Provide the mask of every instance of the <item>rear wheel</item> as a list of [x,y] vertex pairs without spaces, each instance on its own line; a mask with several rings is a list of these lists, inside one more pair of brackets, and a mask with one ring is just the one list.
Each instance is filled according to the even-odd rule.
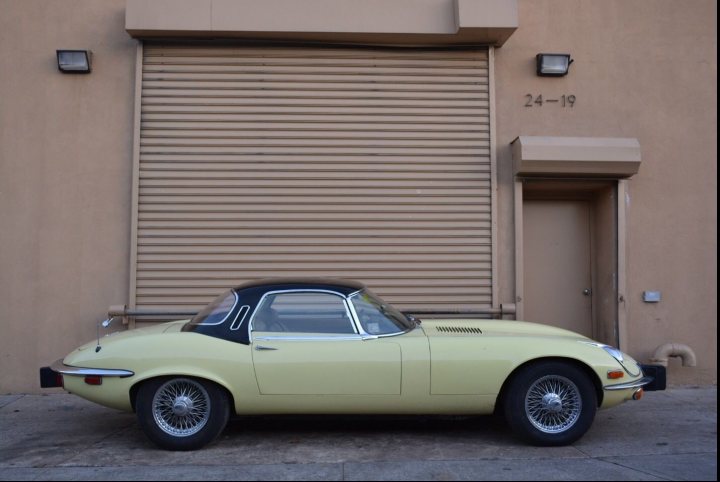
[[584,435],[591,426],[597,409],[597,399],[593,383],[581,369],[567,363],[550,361],[529,365],[516,374],[510,383],[504,401],[504,411],[508,424],[518,436],[535,445],[553,446],[570,444]]
[[146,382],[137,391],[136,408],[139,424],[148,438],[162,448],[169,450],[194,450],[200,448],[214,440],[225,429],[229,416],[229,403],[227,394],[222,388],[213,383],[188,377],[157,378]]

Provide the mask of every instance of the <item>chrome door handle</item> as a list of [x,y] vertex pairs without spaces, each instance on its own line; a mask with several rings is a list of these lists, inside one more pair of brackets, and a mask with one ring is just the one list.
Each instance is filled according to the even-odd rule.
[[255,350],[260,351],[269,351],[278,350],[278,348],[264,346],[260,345],[256,345],[255,348]]
[[583,294],[586,296],[591,296],[592,294],[592,290],[588,288],[583,290]]

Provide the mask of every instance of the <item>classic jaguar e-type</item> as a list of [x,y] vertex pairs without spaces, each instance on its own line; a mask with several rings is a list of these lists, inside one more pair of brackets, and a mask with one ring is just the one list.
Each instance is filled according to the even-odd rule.
[[68,391],[105,406],[135,412],[146,436],[162,448],[173,450],[194,450],[214,440],[223,430],[232,414],[482,414],[502,412],[513,431],[527,442],[540,445],[564,445],[576,441],[590,428],[597,410],[641,398],[644,389],[664,389],[664,368],[651,366],[656,378],[644,375],[642,366],[619,350],[559,328],[518,321],[488,320],[419,320],[395,309],[358,282],[321,279],[309,280],[272,280],[251,282],[224,293],[191,319],[123,332],[88,343],[41,371],[42,387],[63,386]]

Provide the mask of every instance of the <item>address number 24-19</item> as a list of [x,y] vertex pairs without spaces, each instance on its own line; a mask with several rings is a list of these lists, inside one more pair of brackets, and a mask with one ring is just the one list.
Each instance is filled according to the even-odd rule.
[[526,94],[525,96],[526,100],[525,107],[542,107],[543,105],[548,103],[553,104],[557,104],[563,107],[568,107],[572,108],[576,100],[576,96],[571,94],[569,95],[563,95],[558,98],[546,98],[544,99],[542,94],[535,96],[532,94]]

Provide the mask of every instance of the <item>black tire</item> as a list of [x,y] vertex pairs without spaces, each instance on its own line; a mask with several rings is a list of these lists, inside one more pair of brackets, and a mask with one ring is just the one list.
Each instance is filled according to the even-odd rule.
[[559,446],[573,443],[585,434],[593,422],[597,409],[597,396],[593,382],[583,370],[568,363],[552,361],[534,363],[521,369],[509,383],[504,399],[503,407],[506,420],[515,434],[524,440],[534,445],[547,446]]
[[196,450],[213,441],[226,427],[229,417],[229,399],[224,389],[211,382],[189,377],[179,376],[158,378],[144,382],[137,391],[136,410],[139,423],[143,431],[150,440],[163,449],[177,451]]

